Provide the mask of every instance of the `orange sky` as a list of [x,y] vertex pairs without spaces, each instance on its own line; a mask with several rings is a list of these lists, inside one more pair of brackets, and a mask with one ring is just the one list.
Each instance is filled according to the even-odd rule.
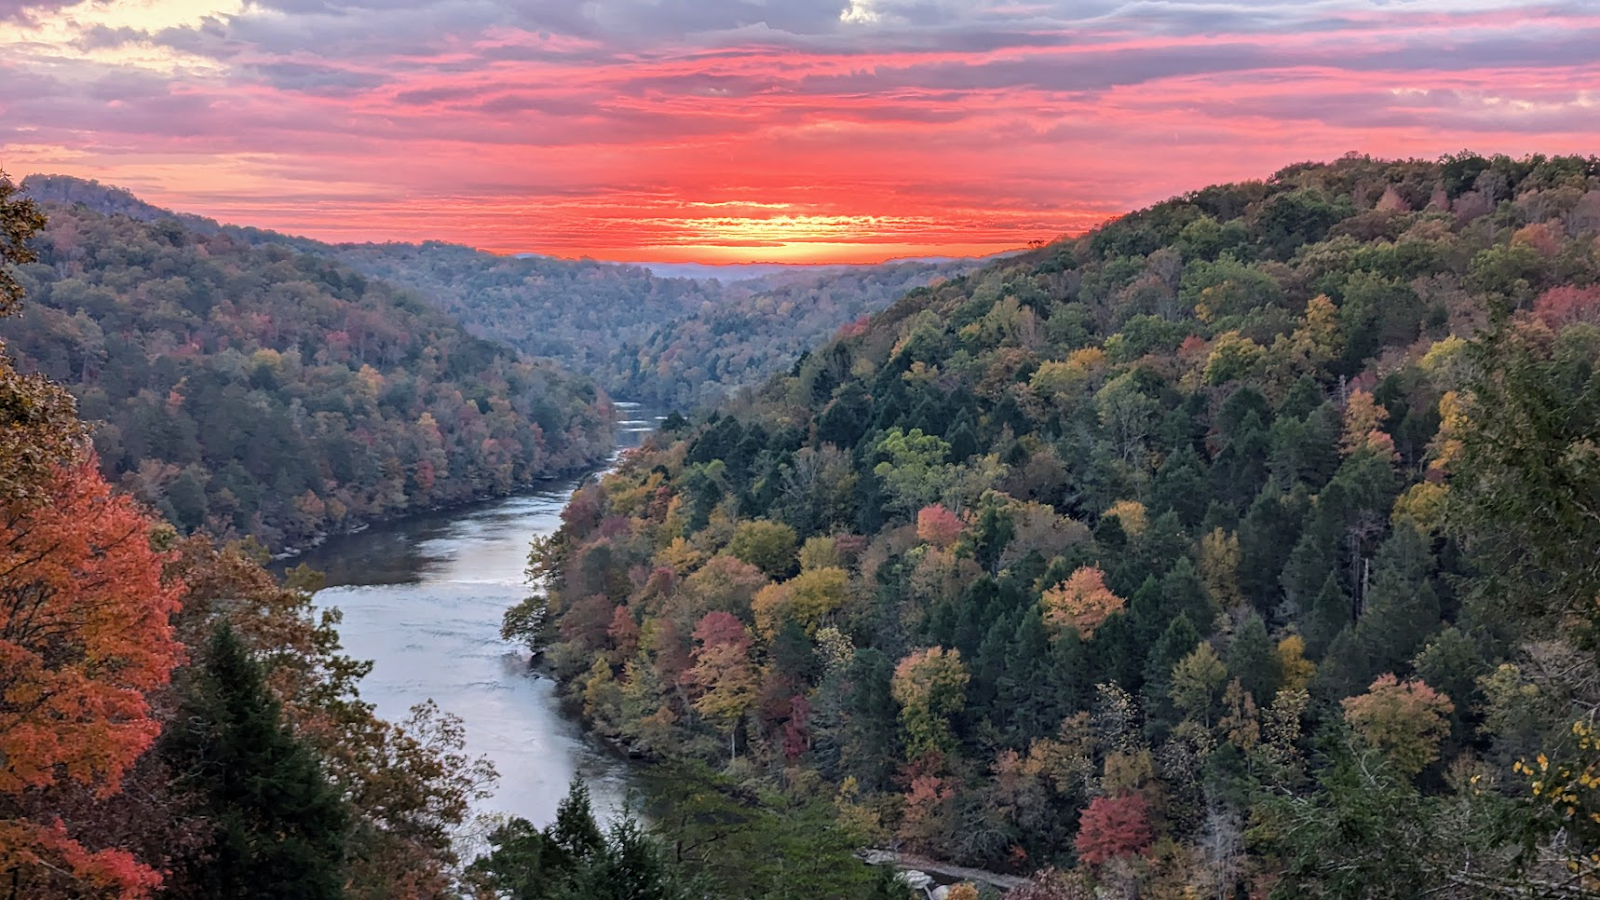
[[331,240],[444,239],[494,250],[641,261],[872,261],[896,256],[984,254],[1087,228],[1111,215],[1216,181],[1265,176],[1288,163],[1358,153],[1434,157],[1451,151],[1595,153],[1600,125],[1600,11],[1585,3],[1533,5],[1484,0],[1127,2],[1020,0],[111,0],[77,3],[0,0],[0,166],[15,177],[47,171],[102,179],[167,207]]

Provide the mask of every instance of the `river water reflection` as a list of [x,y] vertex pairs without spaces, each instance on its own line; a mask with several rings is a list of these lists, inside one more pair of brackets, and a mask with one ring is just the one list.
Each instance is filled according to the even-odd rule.
[[[621,807],[627,788],[625,763],[584,739],[576,723],[560,714],[554,683],[529,671],[526,651],[499,640],[502,612],[525,596],[524,571],[530,537],[552,533],[560,524],[559,513],[579,479],[475,507],[413,519],[331,541],[298,560],[327,573],[327,587],[316,595],[316,605],[342,610],[341,639],[350,656],[375,662],[360,691],[385,719],[402,720],[412,705],[431,699],[465,721],[469,753],[489,756],[501,775],[494,796],[480,804],[478,811],[519,815],[540,826],[549,822],[575,773],[588,783],[599,814]],[[636,446],[658,421],[635,406],[619,404],[618,447]]]

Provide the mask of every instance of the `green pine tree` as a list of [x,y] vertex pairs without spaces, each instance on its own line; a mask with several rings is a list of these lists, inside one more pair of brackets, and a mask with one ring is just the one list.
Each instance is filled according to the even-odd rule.
[[1307,655],[1314,660],[1320,660],[1326,655],[1333,642],[1352,622],[1350,600],[1340,585],[1336,575],[1330,572],[1326,577],[1303,621],[1303,636],[1305,640]]
[[275,898],[313,900],[343,896],[345,841],[350,815],[311,748],[296,737],[282,719],[281,709],[264,684],[263,668],[226,623],[215,631],[202,661],[185,689],[180,724],[167,732],[164,748],[178,785],[193,792],[199,814],[212,828],[206,845],[176,866],[168,890],[174,896]]
[[1268,703],[1274,697],[1281,678],[1277,657],[1264,623],[1259,616],[1251,615],[1237,630],[1226,654],[1225,661],[1230,677],[1239,679],[1243,688],[1254,696],[1259,704]]

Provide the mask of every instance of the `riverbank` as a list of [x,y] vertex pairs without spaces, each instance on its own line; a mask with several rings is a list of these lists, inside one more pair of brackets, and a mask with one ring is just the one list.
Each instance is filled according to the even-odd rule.
[[530,540],[556,532],[567,500],[583,481],[605,470],[620,452],[640,445],[654,429],[655,413],[635,404],[616,402],[613,450],[589,466],[539,479],[512,493],[418,511],[337,535],[277,561],[279,572],[303,563],[324,573],[326,586],[313,597],[318,608],[340,610],[339,633],[344,652],[357,659],[372,660],[373,670],[361,683],[361,696],[389,720],[403,721],[413,706],[430,700],[463,722],[469,755],[487,757],[501,774],[493,795],[474,803],[474,813],[524,817],[538,826],[549,822],[575,776],[589,785],[601,817],[624,805],[632,789],[630,767],[562,711],[556,683],[530,670],[528,653],[499,638],[504,611],[527,596],[525,573]]
[[617,451],[613,451],[611,455],[599,457],[587,463],[525,481],[508,490],[476,495],[456,501],[400,511],[388,515],[357,520],[347,527],[332,531],[317,532],[309,541],[287,546],[272,553],[270,558],[273,563],[290,562],[325,545],[330,541],[361,534],[375,527],[397,526],[422,517],[470,512],[476,508],[486,507],[504,500],[542,491],[547,486],[568,482],[581,483],[582,479],[604,469],[615,456]]

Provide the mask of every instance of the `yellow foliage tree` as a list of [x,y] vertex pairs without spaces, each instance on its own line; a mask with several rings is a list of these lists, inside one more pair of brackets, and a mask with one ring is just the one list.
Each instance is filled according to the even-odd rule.
[[1131,538],[1137,539],[1143,532],[1147,523],[1147,511],[1145,506],[1137,501],[1124,499],[1116,502],[1103,512],[1103,516],[1117,516],[1124,532]]
[[1291,342],[1296,353],[1313,366],[1321,365],[1339,357],[1343,350],[1343,338],[1339,326],[1337,308],[1326,295],[1319,295],[1308,301],[1302,325],[1292,333]]
[[900,718],[906,731],[908,755],[912,760],[934,751],[947,752],[954,746],[954,737],[949,718],[965,706],[965,689],[970,677],[958,650],[934,647],[911,653],[898,663],[891,680],[891,696],[901,707]]
[[831,567],[805,571],[789,581],[764,587],[756,595],[752,605],[758,631],[768,640],[774,639],[785,623],[792,621],[800,624],[808,635],[813,634],[825,616],[842,606],[848,597],[849,579],[845,570]]
[[1304,657],[1304,640],[1297,634],[1286,637],[1278,643],[1276,652],[1282,677],[1281,691],[1299,691],[1307,688],[1316,670],[1316,665]]
[[1213,343],[1203,371],[1203,378],[1207,384],[1218,385],[1249,376],[1256,371],[1264,356],[1266,350],[1250,339],[1232,330],[1217,336]]
[[1460,456],[1463,450],[1461,435],[1471,427],[1460,395],[1455,391],[1449,391],[1441,396],[1439,403],[1441,422],[1440,427],[1429,448],[1430,463],[1428,467],[1430,472],[1448,473],[1452,465]]
[[1200,540],[1199,566],[1203,581],[1211,594],[1222,608],[1229,609],[1242,605],[1244,598],[1238,584],[1237,573],[1241,558],[1240,542],[1236,533],[1227,531],[1218,526]]
[[1408,524],[1425,534],[1435,534],[1442,527],[1448,490],[1445,484],[1430,482],[1418,482],[1396,499],[1391,516],[1391,522],[1395,525]]

